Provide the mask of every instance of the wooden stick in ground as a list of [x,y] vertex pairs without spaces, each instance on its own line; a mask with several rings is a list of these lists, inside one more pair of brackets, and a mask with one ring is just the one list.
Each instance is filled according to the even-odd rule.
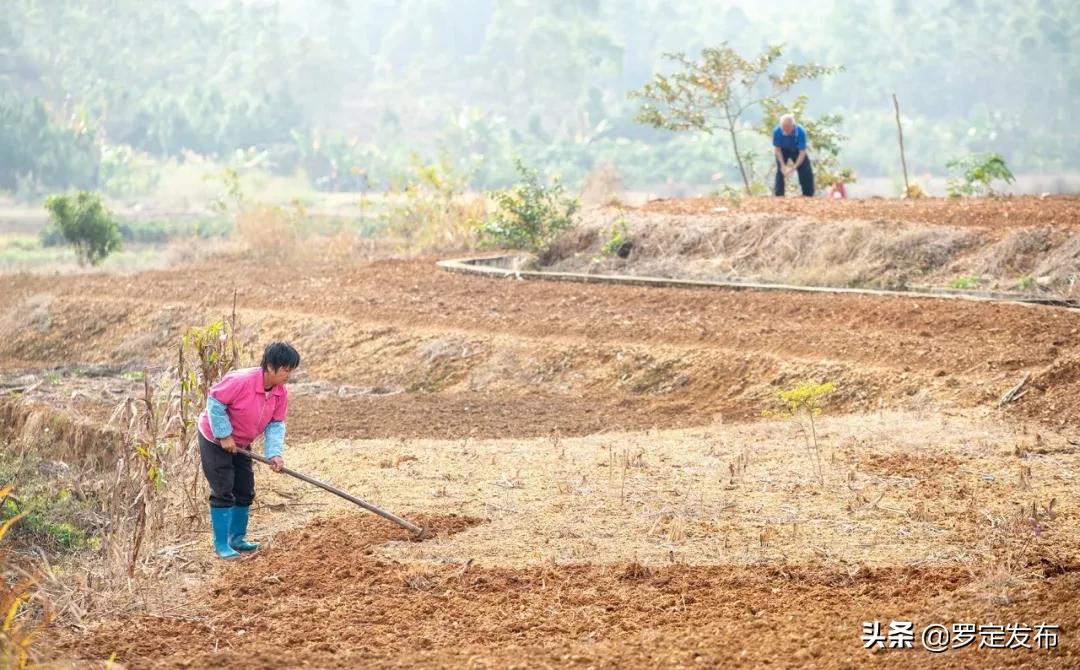
[[898,129],[901,160],[902,164],[905,187],[905,195],[910,194],[910,186],[908,176],[904,146],[902,127],[900,116],[898,101],[895,93],[891,95],[893,99]]
[[999,406],[1003,406],[1015,400],[1027,393],[1027,391],[1020,392],[1021,390],[1030,378],[1031,372],[1027,372],[1018,384],[1008,390],[1001,398],[999,402]]
[[232,310],[230,320],[230,328],[229,339],[231,344],[232,362],[234,368],[239,358],[239,348],[236,340],[237,336],[237,318],[236,311],[238,288],[234,288],[234,294],[232,304]]
[[[283,468],[282,472],[320,488],[343,498],[400,526],[421,537],[425,535],[424,529],[404,519],[384,510],[333,486],[288,468]],[[240,453],[244,453],[254,460],[270,465],[270,459],[247,450],[240,450]]]

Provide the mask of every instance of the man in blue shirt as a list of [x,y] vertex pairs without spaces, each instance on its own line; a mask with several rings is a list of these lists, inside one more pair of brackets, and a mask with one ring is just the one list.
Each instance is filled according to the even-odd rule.
[[774,191],[776,196],[785,196],[785,178],[793,172],[797,172],[803,195],[809,197],[814,196],[814,179],[811,164],[807,154],[807,139],[805,130],[797,124],[791,113],[781,116],[779,125],[775,129],[773,135],[773,143],[777,166]]

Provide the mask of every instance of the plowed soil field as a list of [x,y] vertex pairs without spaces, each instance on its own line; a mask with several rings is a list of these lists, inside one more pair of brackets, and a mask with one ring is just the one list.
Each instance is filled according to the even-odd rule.
[[[247,561],[225,564],[212,558],[207,532],[195,533],[185,552],[184,589],[174,602],[133,615],[100,615],[82,629],[55,627],[50,641],[58,657],[137,668],[448,667],[1077,667],[1080,663],[1080,516],[1077,511],[1080,417],[1080,311],[1039,306],[944,299],[658,288],[489,279],[441,272],[429,258],[344,262],[309,258],[232,259],[134,275],[0,276],[0,376],[18,392],[0,395],[11,441],[28,440],[32,412],[53,411],[81,424],[106,427],[118,402],[139,386],[129,372],[165,370],[185,329],[236,311],[249,357],[270,339],[290,339],[304,359],[292,384],[286,458],[290,464],[436,530],[434,538],[415,543],[383,521],[289,479],[260,471],[252,529],[266,546]],[[801,216],[883,218],[931,225],[1010,226],[1017,216],[1008,203],[756,202],[745,207],[798,208]],[[932,654],[919,634],[934,623],[1057,627],[1056,648],[994,648],[993,636]],[[778,393],[806,380],[837,384],[813,426],[782,416]],[[865,649],[864,623],[914,622],[913,648]],[[1022,216],[1067,229],[1074,207],[1059,200]],[[688,212],[714,204],[653,202],[646,210]],[[1002,406],[1000,397],[1026,377],[1022,395]]]

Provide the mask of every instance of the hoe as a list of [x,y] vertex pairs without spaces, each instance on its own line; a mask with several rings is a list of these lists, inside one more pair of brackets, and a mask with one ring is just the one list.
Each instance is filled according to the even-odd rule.
[[[404,519],[367,502],[333,486],[304,474],[285,467],[282,472],[334,494],[384,518],[408,530],[413,534],[415,539],[424,539],[427,534],[426,530]],[[261,455],[243,449],[240,453],[245,453],[252,459],[270,466],[270,460]]]

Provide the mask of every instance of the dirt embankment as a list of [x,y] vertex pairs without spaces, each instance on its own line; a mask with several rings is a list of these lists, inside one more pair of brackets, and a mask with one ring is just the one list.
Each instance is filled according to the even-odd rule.
[[610,273],[703,279],[758,281],[812,285],[900,289],[929,287],[1013,292],[1020,294],[1078,298],[1080,294],[1080,197],[959,200],[886,201],[882,200],[845,201],[749,199],[739,204],[717,199],[654,201],[638,209],[608,207],[590,212],[585,224],[562,237],[545,260],[546,268],[561,271]]

